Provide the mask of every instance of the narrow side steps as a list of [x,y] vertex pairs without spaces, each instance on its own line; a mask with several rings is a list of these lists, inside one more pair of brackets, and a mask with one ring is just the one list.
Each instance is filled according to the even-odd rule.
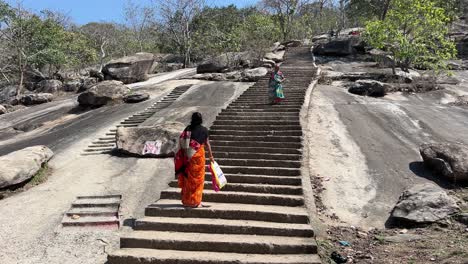
[[293,48],[287,54],[282,70],[288,78],[284,83],[286,100],[278,105],[268,105],[267,76],[252,86],[220,113],[210,129],[210,138],[215,157],[226,175],[229,183],[221,192],[212,191],[211,174],[207,172],[204,185],[203,200],[204,208],[188,208],[181,205],[179,188],[177,179],[169,183],[169,188],[161,192],[160,200],[147,206],[145,210],[145,217],[135,222],[134,231],[121,237],[121,249],[108,255],[108,264],[148,264],[152,263],[175,264],[314,264],[321,263],[317,253],[317,247],[304,200],[301,173],[302,145],[302,129],[299,116],[307,89],[315,76],[315,70],[311,61],[308,48]]
[[174,102],[184,93],[192,86],[190,85],[183,85],[175,88],[167,95],[160,100],[144,110],[125,119],[118,124],[115,128],[111,129],[103,136],[92,142],[84,151],[81,155],[91,155],[106,154],[111,152],[116,146],[115,141],[118,127],[136,127],[138,126],[156,113],[156,112],[169,106]]
[[104,227],[117,228],[120,226],[119,211],[121,200],[121,195],[109,195],[105,196],[79,196],[72,204],[70,209],[65,214],[62,220],[62,227]]

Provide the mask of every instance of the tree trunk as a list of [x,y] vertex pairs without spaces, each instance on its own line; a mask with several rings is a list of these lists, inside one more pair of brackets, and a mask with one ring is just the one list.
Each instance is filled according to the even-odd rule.
[[382,21],[385,20],[387,14],[391,3],[391,0],[385,0],[383,7],[382,13],[381,15],[381,19]]
[[104,59],[106,55],[105,49],[104,48],[106,44],[106,41],[104,41],[101,46],[101,51],[100,66],[100,70],[98,71],[102,72],[104,64]]

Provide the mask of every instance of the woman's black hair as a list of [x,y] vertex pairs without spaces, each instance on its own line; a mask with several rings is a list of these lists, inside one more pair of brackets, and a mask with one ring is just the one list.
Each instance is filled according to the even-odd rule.
[[196,125],[200,125],[204,122],[203,121],[201,113],[197,112],[194,112],[192,115],[190,126],[193,127],[198,126]]

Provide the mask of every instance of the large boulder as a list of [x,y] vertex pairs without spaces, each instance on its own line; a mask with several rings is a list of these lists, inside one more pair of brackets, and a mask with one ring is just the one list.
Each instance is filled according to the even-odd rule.
[[137,103],[148,100],[150,97],[151,96],[147,93],[135,92],[137,93],[132,93],[125,96],[124,95],[123,101],[126,103]]
[[27,94],[23,95],[20,99],[20,103],[24,105],[33,105],[46,103],[52,101],[54,97],[53,94],[47,93],[39,93],[35,94]]
[[229,52],[207,60],[197,66],[197,74],[210,73],[220,73],[228,71],[232,69],[243,67],[243,68],[252,66],[256,58],[254,53],[250,52]]
[[0,105],[0,115],[6,114],[8,112],[6,108],[7,107],[5,107],[2,105]]
[[78,90],[79,93],[87,91],[92,87],[96,85],[99,81],[98,78],[92,77],[88,77],[83,79],[82,80],[82,84]]
[[313,51],[314,55],[333,56],[346,56],[358,53],[358,49],[362,49],[363,42],[359,36],[345,36],[347,37],[334,38],[329,40],[325,40],[319,41],[314,44]]
[[268,73],[268,69],[263,67],[261,67],[257,68],[244,70],[241,74],[242,76],[241,80],[245,82],[257,82],[260,78],[264,76]]
[[150,74],[153,67],[154,59],[154,55],[150,53],[137,53],[137,54],[110,61],[102,70],[106,80],[116,80],[121,81],[125,84],[128,84],[148,80],[148,74]]
[[201,64],[197,66],[197,74],[212,73],[220,73],[228,69],[228,65],[227,64],[219,63],[221,62],[211,61],[213,62],[209,62]]
[[394,208],[391,215],[393,219],[412,224],[421,224],[434,223],[443,220],[452,215],[456,214],[460,209],[457,205],[456,201],[452,198],[440,187],[432,183],[426,183],[414,186],[404,191],[400,197],[398,203]]
[[29,147],[0,157],[0,167],[2,168],[0,171],[0,188],[4,188],[24,182],[32,178],[41,168],[44,164],[52,158],[53,153],[47,146],[35,146],[33,147]]
[[459,40],[456,45],[458,53],[457,53],[460,58],[468,58],[468,32],[464,37]]
[[105,81],[95,85],[85,92],[80,94],[78,98],[78,102],[80,106],[89,107],[99,107],[107,104],[114,103],[118,103],[123,101],[124,96],[126,96],[130,90],[129,88],[119,81]]
[[83,84],[82,83],[80,80],[72,80],[74,81],[69,81],[64,84],[62,89],[66,92],[75,92],[79,91]]
[[37,91],[43,93],[49,93],[53,94],[56,93],[62,89],[63,84],[61,81],[57,80],[42,80],[38,85]]
[[104,81],[105,77],[103,73],[102,72],[95,69],[91,69],[89,72],[89,76],[95,78],[96,78],[100,81]]
[[435,176],[441,176],[455,182],[468,182],[468,147],[460,144],[444,143],[433,143],[429,144],[423,144],[420,148],[420,153],[424,161],[424,164],[434,172]]
[[382,97],[386,95],[388,91],[392,89],[390,85],[388,84],[373,80],[358,80],[350,87],[348,91],[353,94],[376,97]]
[[279,51],[275,52],[270,52],[266,53],[264,57],[265,59],[274,61],[275,63],[282,62],[284,58],[285,51]]
[[8,103],[13,99],[16,97],[17,87],[17,86],[10,85],[2,88],[0,88],[0,103]]
[[166,123],[159,124],[149,127],[119,127],[117,131],[116,140],[118,150],[122,153],[137,156],[171,156],[177,151],[179,134],[186,128],[184,124],[177,122],[168,122]]
[[284,46],[287,47],[298,47],[302,46],[302,41],[298,40],[289,40],[291,41],[287,41],[280,44]]

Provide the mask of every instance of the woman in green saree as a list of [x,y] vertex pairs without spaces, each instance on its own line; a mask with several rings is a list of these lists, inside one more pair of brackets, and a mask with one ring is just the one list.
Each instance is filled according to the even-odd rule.
[[269,82],[269,91],[268,89],[269,99],[271,104],[276,104],[284,100],[285,98],[284,96],[282,83],[285,79],[284,75],[283,74],[279,69],[279,65],[275,65],[275,67],[274,71],[272,71]]

